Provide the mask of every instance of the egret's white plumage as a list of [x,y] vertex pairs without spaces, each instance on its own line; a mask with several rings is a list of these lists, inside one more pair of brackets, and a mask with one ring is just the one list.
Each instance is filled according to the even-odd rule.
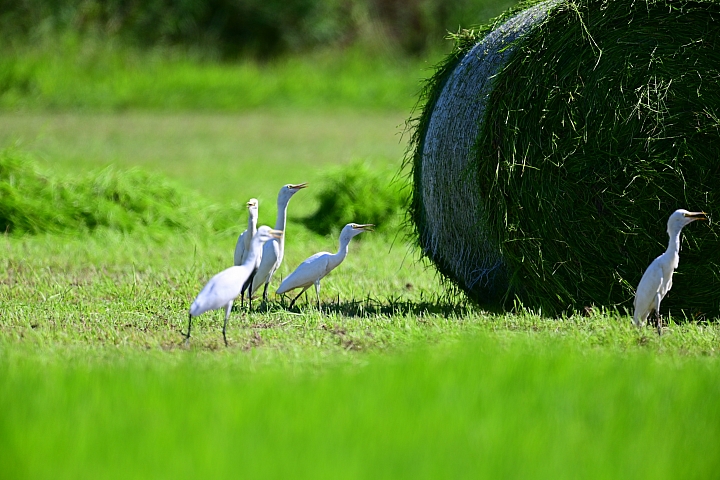
[[[265,285],[263,293],[263,300],[267,303],[267,290],[272,277],[281,264],[284,256],[284,250],[285,236],[283,235],[280,239],[271,241],[266,243],[262,250],[260,263],[252,281],[252,285],[250,289],[250,296],[252,296],[260,286]],[[300,190],[307,187],[307,183],[289,184],[282,187],[279,192],[277,200],[277,207],[278,209],[275,229],[285,231],[287,216],[287,209],[288,203],[293,195]]]
[[297,288],[302,288],[301,292],[292,300],[289,307],[291,308],[299,296],[311,286],[315,285],[316,294],[319,308],[320,304],[319,294],[320,288],[320,280],[341,263],[347,255],[349,242],[355,236],[366,231],[372,231],[373,224],[360,224],[350,223],[345,226],[341,232],[340,237],[340,245],[337,253],[321,252],[313,255],[300,264],[289,276],[284,279],[277,291],[278,295]]
[[633,323],[638,327],[645,324],[649,315],[654,311],[658,319],[658,332],[661,333],[660,308],[661,302],[672,286],[672,276],[679,263],[680,234],[683,227],[696,220],[708,220],[705,212],[690,212],[679,208],[670,216],[667,223],[667,232],[669,236],[669,243],[666,251],[652,262],[643,275],[637,288],[634,303]]
[[[236,245],[234,256],[234,265],[239,266],[243,264],[249,254],[251,241],[257,230],[258,206],[258,199],[252,198],[247,202],[248,214],[248,228],[239,235]],[[241,299],[241,307],[243,304],[245,291],[249,288],[260,261],[262,249],[259,250],[252,273],[242,286],[240,295]]]
[[223,338],[227,346],[226,327],[234,299],[240,294],[241,288],[254,269],[256,257],[265,242],[281,236],[282,232],[263,226],[258,229],[251,242],[245,262],[239,266],[233,266],[213,276],[196,297],[189,310],[189,319],[186,337],[189,341],[190,335],[192,318],[211,310],[225,308],[225,316],[223,328]]

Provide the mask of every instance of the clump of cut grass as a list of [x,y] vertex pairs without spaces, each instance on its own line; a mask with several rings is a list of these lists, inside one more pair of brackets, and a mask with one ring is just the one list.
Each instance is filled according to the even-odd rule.
[[72,178],[63,178],[41,171],[31,156],[15,148],[0,149],[0,230],[10,234],[34,234],[78,231],[82,232],[103,228],[127,232],[143,227],[153,227],[185,230],[192,229],[216,230],[231,227],[225,224],[227,215],[220,215],[217,207],[211,205],[194,193],[175,184],[163,176],[136,169],[122,171],[112,168]]
[[[650,261],[667,247],[665,228],[668,215],[678,207],[711,212],[720,199],[720,81],[720,53],[713,48],[720,40],[720,2],[712,0],[670,2],[662,0],[630,4],[621,1],[529,2],[504,25],[506,41],[493,50],[498,21],[477,30],[478,43],[471,44],[468,33],[458,36],[456,49],[438,70],[425,91],[409,154],[414,184],[410,213],[423,251],[445,276],[482,304],[506,304],[516,298],[529,307],[552,315],[593,305],[631,309],[634,288]],[[720,237],[714,223],[685,228],[681,263],[672,290],[662,305],[676,312],[699,317],[720,315],[720,300],[715,293],[720,285]],[[451,241],[436,218],[476,231],[476,240]],[[543,19],[525,12],[544,8]]]
[[324,235],[338,232],[346,223],[374,223],[378,232],[395,230],[400,226],[402,217],[401,210],[405,202],[404,182],[396,178],[393,170],[388,168],[377,168],[364,161],[355,161],[329,173],[318,196],[319,206],[315,213],[303,221],[306,227],[315,232]]

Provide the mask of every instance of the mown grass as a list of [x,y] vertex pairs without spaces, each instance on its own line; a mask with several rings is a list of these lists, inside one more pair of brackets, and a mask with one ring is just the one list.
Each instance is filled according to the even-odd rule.
[[[4,478],[189,477],[426,478],[469,476],[550,478],[607,477],[708,478],[718,469],[713,447],[720,435],[717,375],[720,329],[717,324],[673,323],[661,338],[650,328],[637,332],[626,314],[599,310],[557,319],[524,312],[490,313],[445,292],[431,271],[414,262],[418,253],[390,234],[367,234],[353,241],[348,259],[322,283],[323,313],[316,311],[312,294],[290,312],[274,297],[268,311],[233,312],[228,331],[230,347],[223,346],[219,312],[198,317],[189,346],[183,342],[189,303],[209,277],[229,264],[237,234],[245,228],[245,211],[237,211],[238,228],[218,231],[141,228],[129,233],[100,227],[93,232],[0,237],[0,459]],[[81,158],[84,166],[144,164],[180,179],[214,202],[243,201],[261,191],[261,224],[274,222],[274,196],[282,183],[322,178],[326,164],[374,154],[389,166],[402,148],[388,118],[314,114],[310,116],[292,114],[285,128],[289,136],[293,125],[316,135],[273,145],[268,136],[247,134],[273,124],[271,115],[217,116],[127,114],[117,117],[32,114],[0,122],[8,137],[31,139],[24,145],[48,167],[71,172],[74,159]],[[298,221],[316,207],[312,185],[291,200],[285,261],[277,275],[284,276],[310,253],[337,248],[337,238],[315,235]],[[246,154],[271,149],[260,170]],[[153,128],[164,142],[144,132]],[[237,131],[242,141],[229,140]]]

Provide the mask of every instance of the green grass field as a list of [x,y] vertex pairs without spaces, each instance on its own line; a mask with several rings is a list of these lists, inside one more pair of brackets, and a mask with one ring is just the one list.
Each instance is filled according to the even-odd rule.
[[3,463],[5,478],[195,478],[199,476],[263,478],[445,478],[472,477],[565,478],[713,478],[717,471],[718,413],[717,359],[657,357],[657,353],[589,351],[572,341],[542,335],[501,338],[487,333],[458,341],[418,345],[408,353],[388,355],[366,354],[337,359],[320,371],[274,352],[268,360],[265,347],[234,351],[169,353],[160,351],[94,350],[73,359],[4,354],[1,362]]
[[[18,144],[22,149],[31,151],[44,166],[65,174],[115,165],[121,168],[140,167],[148,171],[159,172],[187,185],[215,202],[244,202],[253,196],[260,199],[264,222],[274,222],[275,201],[279,187],[286,183],[308,182],[315,184],[324,178],[328,169],[355,160],[365,160],[378,166],[399,167],[406,144],[402,137],[406,113],[397,111],[360,113],[344,112],[314,112],[299,110],[263,111],[240,114],[170,113],[154,111],[116,114],[100,113],[62,113],[52,114],[32,112],[14,113],[0,112],[0,146]],[[293,210],[305,215],[313,211],[312,197],[301,202],[293,202]],[[247,219],[245,211],[238,213],[239,217]]]
[[73,35],[46,39],[30,46],[0,47],[0,108],[7,110],[63,111],[74,110],[121,112],[146,109],[173,111],[235,112],[261,109],[284,110],[290,107],[318,111],[351,110],[367,112],[408,109],[414,105],[419,88],[419,80],[430,74],[426,70],[434,64],[432,60],[409,58],[384,51],[372,53],[362,49],[319,51],[299,58],[290,57],[268,62],[222,62],[198,54],[190,56],[177,50],[160,48],[149,51],[138,51],[115,43],[77,38]]
[[164,106],[116,113],[46,111],[45,107],[0,113],[0,148],[14,144],[34,157],[45,170],[69,176],[111,165],[123,169],[137,166],[167,176],[217,205],[236,205],[236,228],[216,231],[147,228],[125,233],[102,228],[91,232],[0,237],[0,462],[3,478],[192,478],[204,477],[293,478],[714,478],[720,466],[716,445],[720,439],[719,324],[672,323],[661,338],[650,328],[637,332],[626,314],[594,308],[587,314],[555,319],[524,311],[486,313],[440,285],[434,273],[416,261],[419,253],[401,235],[365,234],[353,241],[347,261],[322,283],[323,313],[316,310],[312,293],[290,312],[275,298],[266,312],[233,312],[228,330],[229,348],[222,344],[220,311],[197,317],[189,347],[182,342],[189,304],[207,279],[230,264],[236,237],[246,226],[245,200],[259,198],[261,224],[274,224],[276,192],[283,183],[308,181],[312,185],[290,201],[285,261],[274,284],[314,251],[337,249],[337,238],[319,236],[304,228],[300,220],[315,211],[317,190],[332,169],[360,158],[383,168],[399,168],[407,139],[399,137],[407,111],[388,108],[357,113],[344,109],[276,108],[218,113],[168,109]]

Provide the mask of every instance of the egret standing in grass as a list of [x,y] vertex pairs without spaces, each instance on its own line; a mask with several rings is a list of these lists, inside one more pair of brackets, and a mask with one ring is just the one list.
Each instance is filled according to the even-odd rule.
[[[257,231],[258,205],[258,199],[252,198],[247,202],[248,216],[248,228],[239,235],[236,245],[234,256],[234,265],[239,266],[243,264],[249,254],[251,242],[253,237]],[[258,252],[255,267],[249,278],[245,282],[241,290],[241,306],[243,305],[245,292],[251,283],[260,260],[261,252]]]
[[[250,289],[250,296],[252,296],[258,288],[264,284],[263,301],[267,303],[267,295],[268,287],[273,275],[282,263],[284,252],[285,234],[278,240],[274,240],[265,244],[262,250],[260,263],[252,282],[252,286]],[[307,183],[299,184],[288,184],[282,187],[278,194],[277,203],[277,217],[275,229],[285,231],[287,218],[287,206],[292,196],[300,190],[307,187]]]
[[372,231],[373,224],[360,224],[350,223],[343,228],[340,235],[340,244],[338,252],[334,254],[327,252],[320,252],[310,257],[300,264],[288,277],[284,279],[277,291],[278,295],[297,288],[302,288],[301,292],[291,301],[289,308],[292,308],[295,302],[310,286],[315,285],[316,295],[319,309],[321,308],[319,295],[320,287],[320,280],[324,277],[340,264],[347,257],[349,241],[355,236],[366,231]]
[[247,257],[243,264],[239,266],[233,266],[213,276],[193,301],[189,311],[189,319],[186,340],[189,341],[191,329],[192,318],[210,310],[225,308],[225,315],[223,327],[223,338],[227,347],[226,329],[232,306],[234,300],[240,293],[242,286],[249,277],[255,266],[256,258],[264,243],[275,238],[281,238],[282,232],[263,225],[253,237]]
[[662,333],[662,323],[660,315],[660,303],[672,286],[672,276],[679,263],[680,234],[683,227],[696,220],[708,220],[705,212],[690,212],[679,208],[670,216],[667,223],[667,232],[669,236],[669,243],[666,251],[652,262],[643,275],[637,288],[634,303],[633,323],[637,326],[644,325],[650,313],[654,311],[657,318],[658,335]]

